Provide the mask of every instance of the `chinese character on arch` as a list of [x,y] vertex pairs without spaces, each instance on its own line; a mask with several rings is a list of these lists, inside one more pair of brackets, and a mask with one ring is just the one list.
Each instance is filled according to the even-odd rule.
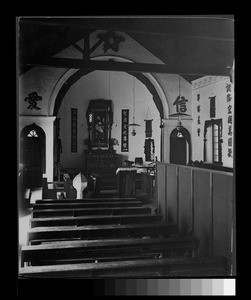
[[184,96],[178,96],[173,104],[174,105],[176,105],[176,112],[181,112],[185,113],[187,110],[186,106],[186,102],[188,102],[187,98],[186,100]]

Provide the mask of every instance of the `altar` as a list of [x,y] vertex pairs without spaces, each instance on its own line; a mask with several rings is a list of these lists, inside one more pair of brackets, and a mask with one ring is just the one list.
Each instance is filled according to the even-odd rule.
[[85,150],[85,156],[86,174],[105,175],[115,175],[116,170],[118,166],[118,156],[113,148],[113,140],[115,140],[111,138],[111,133],[113,121],[112,100],[96,99],[90,101],[86,114],[86,118],[88,127],[89,136],[86,142],[87,146],[87,150]]

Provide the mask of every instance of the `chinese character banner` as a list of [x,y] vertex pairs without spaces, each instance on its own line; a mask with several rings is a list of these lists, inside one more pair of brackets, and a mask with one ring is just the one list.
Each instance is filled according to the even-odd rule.
[[129,109],[122,109],[121,134],[121,152],[128,152],[129,150],[129,133],[128,135],[129,127],[128,129],[129,121]]
[[77,108],[71,108],[71,152],[77,152]]

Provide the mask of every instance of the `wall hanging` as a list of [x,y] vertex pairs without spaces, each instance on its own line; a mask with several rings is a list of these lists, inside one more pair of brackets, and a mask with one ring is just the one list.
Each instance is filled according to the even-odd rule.
[[149,138],[145,140],[145,147],[144,145],[145,151],[144,149],[145,157],[145,161],[154,161],[155,153],[154,139]]
[[76,153],[77,151],[77,108],[71,108],[71,152]]
[[129,150],[129,132],[128,128],[129,118],[129,109],[122,109],[121,122],[121,152],[128,152]]
[[145,137],[148,138],[152,137],[152,123],[153,119],[152,119],[149,107],[148,108],[147,113],[145,119]]

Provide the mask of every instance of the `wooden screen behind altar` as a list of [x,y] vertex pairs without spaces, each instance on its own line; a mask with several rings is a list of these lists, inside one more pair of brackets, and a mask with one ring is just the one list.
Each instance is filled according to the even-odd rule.
[[112,105],[112,101],[110,100],[96,99],[98,100],[91,100],[88,107],[86,115],[88,125],[89,135],[89,145],[91,149],[100,148],[108,148],[110,143],[111,137],[111,129],[113,121]]
[[93,125],[92,136],[91,138],[93,147],[98,146],[103,147],[107,147],[108,143],[108,139],[107,120],[107,115],[105,111],[97,111],[93,112]]

